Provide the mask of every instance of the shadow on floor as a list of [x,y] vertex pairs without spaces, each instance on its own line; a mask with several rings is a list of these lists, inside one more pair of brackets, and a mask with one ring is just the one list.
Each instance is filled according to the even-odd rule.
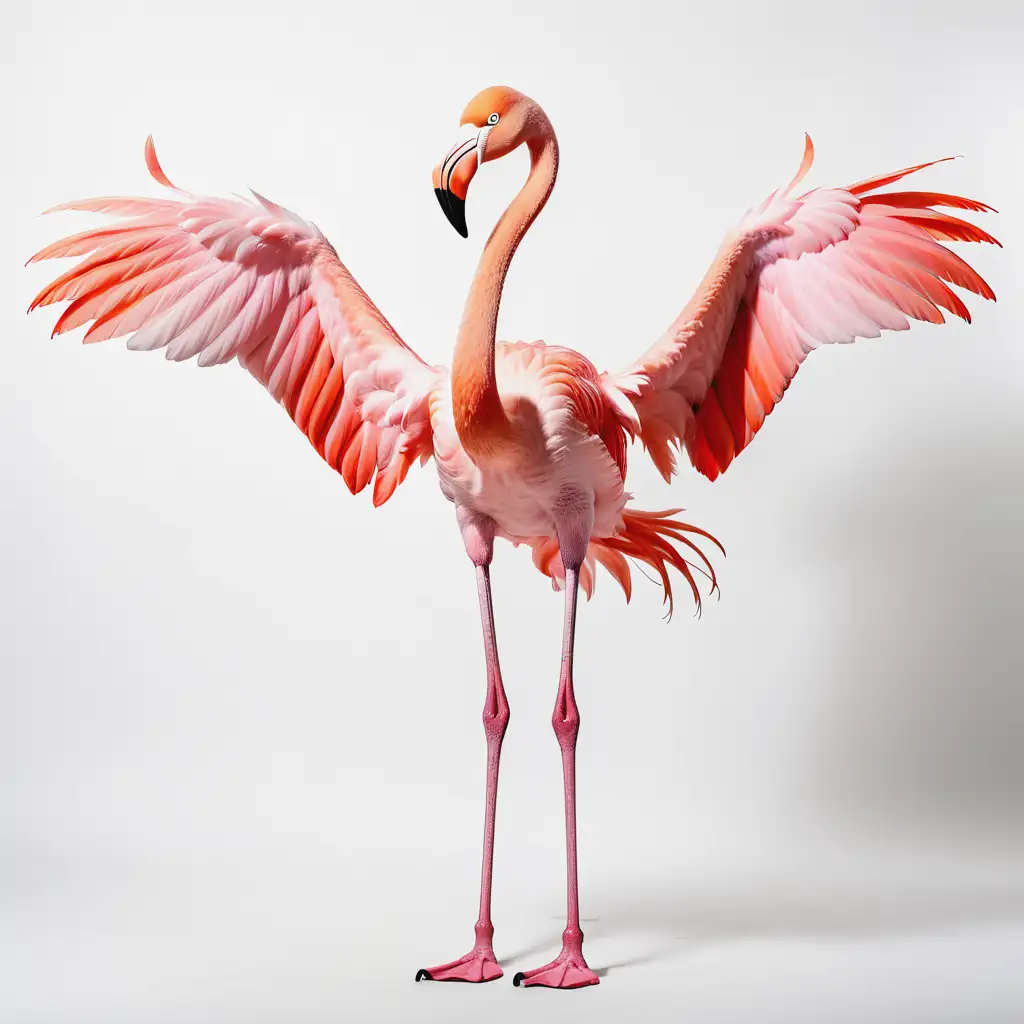
[[603,915],[586,929],[590,938],[626,934],[644,936],[645,953],[602,967],[605,972],[662,959],[676,950],[738,940],[765,938],[828,941],[851,941],[926,935],[980,927],[1024,925],[1024,882],[1020,878],[956,884],[937,877],[912,883],[894,881],[811,883],[772,880],[733,880],[724,877],[700,886],[691,881],[673,891],[626,887],[600,900]]

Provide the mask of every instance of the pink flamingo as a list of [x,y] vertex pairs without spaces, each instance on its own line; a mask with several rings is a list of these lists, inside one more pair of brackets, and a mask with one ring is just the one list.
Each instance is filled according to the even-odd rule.
[[488,679],[483,716],[487,745],[485,821],[477,942],[465,957],[417,972],[417,979],[484,982],[503,975],[493,952],[490,895],[499,758],[509,715],[495,640],[489,569],[495,537],[532,547],[535,565],[565,592],[563,653],[552,723],[563,757],[567,858],[567,920],[561,953],[550,964],[515,975],[515,985],[573,988],[599,983],[584,959],[578,906],[574,750],[580,721],[573,685],[573,649],[578,587],[590,594],[598,562],[630,593],[629,556],[656,571],[671,611],[670,566],[682,574],[699,608],[698,571],[716,588],[714,569],[693,538],[717,540],[668,513],[630,509],[625,484],[627,439],[638,437],[667,481],[676,469],[673,449],[684,445],[695,468],[714,480],[752,439],[813,347],[908,328],[908,318],[942,323],[940,307],[969,321],[969,311],[947,282],[992,300],[995,294],[976,272],[937,240],[996,242],[986,231],[934,207],[984,211],[982,202],[931,192],[877,192],[929,163],[848,185],[791,195],[812,164],[811,139],[793,182],[749,211],[726,238],[694,296],[660,339],[622,373],[602,373],[571,348],[495,341],[502,285],[517,246],[553,191],[559,149],[551,124],[538,104],[510,88],[492,87],[475,96],[462,114],[460,138],[432,175],[436,194],[450,222],[464,237],[466,190],[480,166],[526,144],[532,161],[528,179],[496,225],[483,250],[456,341],[451,373],[424,363],[399,337],[315,226],[254,192],[255,200],[196,197],[170,184],[148,139],[145,158],[153,178],[176,193],[172,198],[101,198],[56,207],[119,215],[114,225],[64,238],[32,258],[90,255],[39,293],[30,308],[68,300],[54,335],[91,322],[85,342],[130,335],[129,349],[165,349],[167,358],[209,365],[236,359],[270,391],[354,493],[372,483],[375,506],[389,499],[413,462],[433,457],[443,493],[451,502],[476,575]]

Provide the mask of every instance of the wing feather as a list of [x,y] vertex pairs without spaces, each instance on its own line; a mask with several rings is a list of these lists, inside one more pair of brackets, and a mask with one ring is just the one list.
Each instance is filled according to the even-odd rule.
[[319,452],[354,492],[364,489],[376,475],[374,503],[387,501],[415,460],[425,461],[433,451],[428,400],[442,381],[441,370],[427,366],[412,352],[355,282],[323,235],[310,223],[254,192],[254,199],[197,197],[174,187],[161,167],[150,138],[146,145],[146,163],[156,182],[177,192],[176,198],[104,197],[62,204],[54,210],[80,210],[120,217],[113,225],[71,235],[40,250],[29,262],[68,256],[86,257],[39,292],[29,309],[67,301],[54,335],[89,324],[84,341],[100,341],[128,335],[127,347],[136,350],[164,349],[168,360],[196,359],[202,367],[238,359],[285,408]]
[[955,195],[922,191],[880,192],[875,191],[943,160],[920,164],[838,189],[816,189],[792,199],[789,194],[809,169],[814,150],[808,138],[801,167],[790,186],[750,211],[728,236],[697,293],[663,337],[623,373],[604,376],[606,387],[630,398],[640,422],[639,435],[660,472],[669,480],[676,464],[671,448],[684,442],[694,467],[714,480],[751,441],[809,353],[820,345],[878,336],[882,330],[906,330],[911,319],[943,323],[943,310],[970,322],[969,309],[950,284],[991,300],[995,293],[971,266],[939,242],[964,241],[999,244],[990,233],[935,206],[974,212],[992,211],[987,204]]

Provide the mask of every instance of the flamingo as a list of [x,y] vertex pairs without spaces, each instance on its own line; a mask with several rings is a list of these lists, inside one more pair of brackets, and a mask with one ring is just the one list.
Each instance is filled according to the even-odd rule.
[[819,345],[907,329],[910,319],[942,323],[942,309],[969,321],[970,314],[950,283],[989,300],[995,297],[985,280],[939,241],[998,242],[981,228],[937,208],[983,212],[991,207],[959,196],[919,191],[878,191],[938,160],[839,187],[792,194],[813,163],[810,137],[793,181],[747,212],[726,237],[694,295],[658,341],[620,372],[599,372],[583,354],[540,342],[496,343],[496,324],[503,285],[513,254],[554,188],[560,152],[552,124],[538,103],[509,87],[491,87],[476,95],[464,110],[458,139],[432,173],[436,197],[455,230],[467,237],[465,206],[469,185],[482,166],[526,145],[532,166],[525,184],[501,216],[483,249],[456,339],[451,371],[423,362],[361,289],[317,226],[254,192],[252,200],[202,197],[177,189],[163,172],[150,137],[144,150],[148,169],[170,198],[93,198],[56,207],[115,215],[118,221],[59,240],[31,258],[87,257],[37,294],[29,309],[68,301],[53,335],[87,324],[86,343],[130,335],[127,346],[206,366],[236,360],[271,393],[354,494],[372,484],[374,506],[389,500],[414,461],[433,462],[475,571],[485,654],[486,796],[479,911],[473,946],[466,956],[416,972],[416,980],[486,982],[503,976],[492,946],[491,887],[499,761],[510,713],[496,646],[489,566],[496,537],[532,548],[534,564],[564,593],[563,645],[552,724],[561,751],[565,803],[567,914],[560,955],[544,966],[515,974],[514,985],[576,988],[599,983],[583,954],[577,887],[575,752],[580,720],[573,679],[574,632],[579,588],[589,597],[600,565],[631,595],[630,559],[649,566],[660,580],[670,612],[674,596],[669,568],[681,574],[699,610],[701,574],[715,591],[716,573],[700,541],[721,547],[710,534],[677,518],[679,511],[638,511],[625,489],[628,441],[638,439],[667,482],[683,446],[696,470],[715,480],[759,432],[808,353]]

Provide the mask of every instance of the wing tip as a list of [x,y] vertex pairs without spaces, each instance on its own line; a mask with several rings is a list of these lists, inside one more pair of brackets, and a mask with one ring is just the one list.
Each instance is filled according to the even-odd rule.
[[145,144],[145,161],[150,174],[158,183],[177,191],[177,187],[171,182],[162,168],[156,153],[154,139],[152,134],[147,136]]
[[74,200],[72,201],[58,204],[47,208],[42,211],[40,216],[44,216],[53,213],[75,210],[80,200]]
[[814,145],[810,135],[805,131],[804,135],[805,139],[804,150],[801,162],[796,174],[782,194],[787,195],[802,181],[812,166],[815,154]]
[[914,173],[942,163],[962,158],[961,154],[945,157],[904,168],[898,171],[876,176],[862,180],[846,187],[846,191],[854,195],[860,195],[893,183]]

